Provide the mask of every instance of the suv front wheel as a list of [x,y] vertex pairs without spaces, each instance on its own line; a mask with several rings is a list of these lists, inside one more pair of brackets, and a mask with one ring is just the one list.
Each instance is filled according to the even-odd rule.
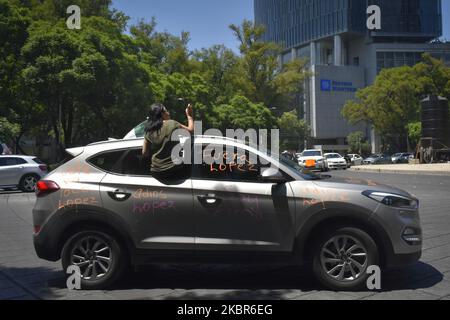
[[127,261],[125,251],[117,239],[105,232],[94,230],[88,231],[79,231],[69,238],[65,243],[62,250],[62,267],[65,272],[70,265],[76,266],[80,269],[81,279],[81,289],[95,290],[107,288],[117,281],[125,269]]
[[366,283],[368,277],[367,270],[369,266],[378,264],[378,250],[375,242],[369,234],[359,228],[349,227],[339,227],[341,228],[330,229],[320,235],[319,240],[314,250],[313,265],[313,270],[318,280],[325,286],[330,289],[338,291],[343,290],[357,290],[362,288]]

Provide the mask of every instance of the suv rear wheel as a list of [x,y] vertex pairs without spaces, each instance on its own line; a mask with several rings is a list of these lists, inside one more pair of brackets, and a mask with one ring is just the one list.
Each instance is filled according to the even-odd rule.
[[351,227],[340,227],[325,231],[321,234],[314,250],[313,265],[313,270],[318,280],[325,286],[333,290],[357,290],[362,288],[366,283],[368,277],[367,270],[369,266],[378,264],[378,250],[375,242],[369,234],[359,228]]
[[103,231],[92,230],[88,231],[81,231],[76,233],[66,241],[62,250],[62,265],[65,272],[69,266],[73,265],[79,267],[81,276],[81,289],[103,289],[109,287],[121,276],[127,264],[125,251],[118,240],[114,237]]

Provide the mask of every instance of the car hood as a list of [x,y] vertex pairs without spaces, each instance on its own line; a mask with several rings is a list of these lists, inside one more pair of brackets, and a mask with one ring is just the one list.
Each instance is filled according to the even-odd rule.
[[330,176],[322,175],[323,179],[321,180],[313,180],[314,183],[321,187],[328,188],[337,188],[350,190],[357,191],[366,191],[366,190],[392,193],[408,197],[413,197],[412,195],[405,191],[396,187],[381,184],[373,180],[369,180],[353,178],[332,177]]

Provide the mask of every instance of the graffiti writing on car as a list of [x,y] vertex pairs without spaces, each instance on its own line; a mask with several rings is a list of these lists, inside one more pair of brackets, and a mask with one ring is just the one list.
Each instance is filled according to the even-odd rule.
[[303,202],[303,206],[311,206],[316,205],[321,203],[325,207],[325,202],[345,202],[350,201],[348,192],[342,191],[338,191],[331,189],[322,189],[311,187],[307,187],[302,189],[302,194],[304,198]]
[[[249,161],[245,154],[223,152],[221,153],[217,153],[213,155],[214,162],[210,164],[210,172],[232,172],[236,170],[243,172],[256,172],[258,171],[255,165]],[[205,153],[209,151],[205,150]],[[206,156],[204,153],[204,158]],[[211,154],[211,151],[208,152]]]

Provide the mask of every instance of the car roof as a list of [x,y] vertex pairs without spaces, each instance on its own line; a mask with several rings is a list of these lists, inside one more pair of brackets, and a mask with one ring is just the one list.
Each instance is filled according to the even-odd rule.
[[36,156],[20,155],[0,155],[0,158],[12,157],[16,158],[31,159],[37,158]]
[[[92,154],[105,151],[116,150],[139,147],[143,145],[144,137],[129,139],[112,139],[107,141],[103,141],[92,143],[84,147],[79,147],[66,149],[66,152],[73,156],[77,156],[84,152]],[[229,142],[234,145],[244,147],[255,148],[255,146],[250,146],[246,144],[241,140],[224,137],[216,136],[198,135],[200,136],[193,136],[194,140],[198,143],[210,144],[219,143]],[[182,140],[182,137],[179,138]]]

